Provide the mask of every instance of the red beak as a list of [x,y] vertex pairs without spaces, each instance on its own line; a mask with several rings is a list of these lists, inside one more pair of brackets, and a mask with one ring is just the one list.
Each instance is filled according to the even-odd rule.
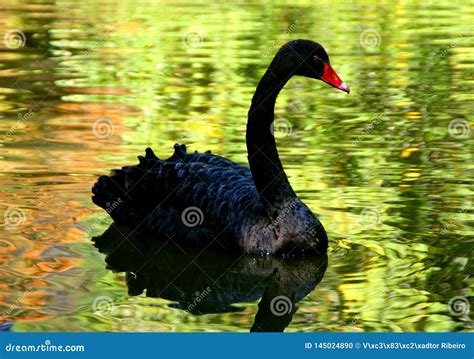
[[350,90],[346,83],[341,80],[337,74],[328,63],[324,63],[324,71],[321,77],[321,80],[334,87],[348,93],[350,92]]

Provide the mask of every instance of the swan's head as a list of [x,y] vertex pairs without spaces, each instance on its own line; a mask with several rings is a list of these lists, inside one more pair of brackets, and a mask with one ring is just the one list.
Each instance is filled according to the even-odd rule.
[[322,45],[309,40],[300,40],[302,39],[289,42],[281,47],[275,59],[278,63],[293,75],[303,76],[320,80],[336,88],[349,93],[349,88],[346,83],[342,81],[335,71],[331,67],[328,55]]

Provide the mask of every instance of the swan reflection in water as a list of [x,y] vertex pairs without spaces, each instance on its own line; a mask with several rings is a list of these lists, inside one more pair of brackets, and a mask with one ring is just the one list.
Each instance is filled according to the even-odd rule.
[[106,255],[105,259],[108,269],[118,272],[125,272],[128,294],[134,296],[139,295],[146,291],[146,297],[162,298],[174,302],[171,307],[180,309],[194,315],[234,312],[244,310],[234,304],[246,302],[253,302],[259,299],[258,310],[250,330],[257,332],[274,332],[283,331],[290,323],[297,309],[296,304],[311,292],[322,279],[327,267],[327,256],[287,259],[273,257],[251,256],[234,253],[217,252],[178,246],[172,239],[166,242],[148,239],[141,234],[134,234],[131,229],[113,224],[102,235],[93,239],[98,250]]

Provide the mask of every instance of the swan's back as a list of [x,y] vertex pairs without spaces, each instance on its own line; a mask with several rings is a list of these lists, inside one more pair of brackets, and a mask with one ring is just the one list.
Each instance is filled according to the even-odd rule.
[[128,166],[118,170],[114,170],[110,176],[101,176],[93,188],[93,202],[105,209],[118,224],[131,227],[154,236],[181,241],[191,245],[225,248],[229,250],[238,248],[237,239],[258,221],[265,221],[266,213],[254,185],[249,169],[209,152],[188,154],[184,145],[175,145],[174,154],[166,160],[161,160],[148,148],[145,157],[138,156],[140,163],[135,166]]

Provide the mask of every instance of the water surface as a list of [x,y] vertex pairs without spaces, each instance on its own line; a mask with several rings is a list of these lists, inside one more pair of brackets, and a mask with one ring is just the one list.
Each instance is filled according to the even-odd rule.
[[[1,1],[0,26],[0,222],[2,273],[0,310],[3,322],[13,323],[14,331],[250,331],[265,292],[295,297],[296,310],[286,331],[472,331],[474,315],[468,308],[473,296],[472,128],[474,71],[474,10],[466,1],[429,1],[422,4],[401,1],[291,2],[258,1],[235,4],[223,2],[181,2],[121,1],[117,4],[105,1]],[[123,267],[112,256],[105,257],[90,239],[106,232],[111,222],[106,213],[92,204],[89,191],[97,176],[135,160],[150,145],[161,158],[171,154],[174,142],[186,143],[191,150],[208,150],[246,165],[245,128],[246,114],[255,86],[278,47],[286,41],[303,37],[322,43],[329,52],[332,66],[352,89],[348,96],[317,81],[294,77],[278,98],[275,123],[280,155],[294,189],[323,222],[331,239],[326,273],[312,273],[307,289],[288,292],[271,285],[272,274],[287,265],[275,259],[243,259],[235,273],[240,295],[227,302],[224,297],[201,310],[189,307],[193,280],[185,279],[174,294],[145,296],[143,290],[168,277],[158,270],[154,279],[152,266],[142,272],[124,259]],[[130,275],[153,281],[130,292]]]

